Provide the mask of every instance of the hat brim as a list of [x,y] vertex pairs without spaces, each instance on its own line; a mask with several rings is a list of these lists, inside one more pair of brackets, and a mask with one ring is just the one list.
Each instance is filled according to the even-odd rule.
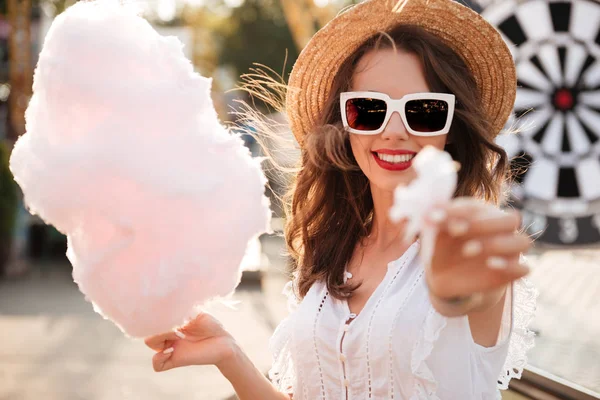
[[479,90],[483,108],[492,127],[491,138],[495,137],[505,125],[512,111],[516,95],[516,72],[513,58],[506,44],[497,30],[477,13],[453,0],[366,0],[340,14],[314,35],[296,61],[289,80],[286,108],[292,131],[298,142],[302,143],[304,136],[314,128],[332,88],[333,79],[346,59],[352,54],[367,40],[380,32],[386,32],[399,25],[416,25],[437,36],[447,45],[460,55],[474,76]]

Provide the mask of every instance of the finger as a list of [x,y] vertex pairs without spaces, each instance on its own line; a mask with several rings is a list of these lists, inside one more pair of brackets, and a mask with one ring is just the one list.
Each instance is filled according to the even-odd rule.
[[486,213],[480,214],[476,214],[473,220],[470,221],[469,234],[477,236],[478,235],[487,235],[493,233],[497,233],[504,232],[509,233],[517,231],[520,227],[522,218],[520,212],[513,210],[507,210],[500,213],[490,214]]
[[482,275],[482,283],[479,290],[482,291],[487,291],[512,282],[530,274],[530,269],[526,266],[519,263],[518,257],[514,257],[509,259],[505,268],[501,269],[497,269],[483,268],[480,270]]
[[482,211],[490,208],[498,210],[496,206],[481,199],[472,197],[458,197],[449,203],[446,208],[449,217],[467,217],[475,211]]
[[475,257],[487,259],[492,256],[517,256],[528,251],[532,244],[531,238],[523,234],[504,234],[502,235],[496,235],[488,237],[466,240],[462,246],[461,251],[463,257],[470,258]]
[[428,216],[428,221],[432,224],[439,225],[442,232],[449,232],[451,237],[458,237],[467,233],[470,221],[475,214],[483,213],[487,210],[496,214],[499,210],[493,205],[485,203],[480,199],[469,197],[461,197],[455,199],[443,208],[437,208],[432,210],[433,218]]
[[519,211],[486,210],[482,212],[471,212],[471,215],[454,214],[453,216],[448,218],[444,228],[446,233],[455,238],[464,237],[472,237],[483,236],[502,232],[509,233],[514,232],[519,229],[521,222],[521,217]]
[[531,271],[527,267],[519,263],[518,257],[512,257],[507,260],[506,268],[502,269],[491,269],[482,264],[472,265],[469,263],[457,270],[437,277],[434,293],[440,296],[444,297],[465,296],[477,292],[485,292],[500,287],[525,276]]
[[189,336],[191,340],[199,340],[212,335],[211,328],[216,324],[220,324],[208,313],[204,312],[200,312],[197,316],[189,321],[184,325],[179,328],[176,334],[181,337],[180,335],[185,336],[183,337]]
[[462,296],[477,292],[486,292],[500,287],[523,277],[529,274],[529,268],[519,264],[518,257],[512,257],[504,269],[491,269],[486,266],[479,265],[479,268],[471,268],[470,273],[473,279],[456,279],[455,284],[456,290],[460,291]]
[[452,200],[452,202],[446,205],[438,205],[425,215],[425,221],[428,225],[435,226],[440,225],[451,219],[461,219],[466,218],[473,213],[474,210],[482,210],[489,205],[487,205],[479,199],[468,197],[463,197]]
[[455,199],[447,205],[446,204],[445,211],[447,212],[448,218],[463,218],[470,219],[475,214],[489,214],[491,215],[498,214],[502,215],[505,211],[501,209],[496,205],[477,198],[469,197],[461,197]]
[[172,346],[164,351],[157,352],[152,359],[153,369],[157,372],[161,372],[169,370],[175,367],[175,365],[173,362],[173,355],[174,351]]
[[162,351],[171,346],[172,343],[180,339],[180,338],[176,332],[172,331],[173,332],[169,332],[149,337],[144,340],[145,344],[150,348],[156,351]]

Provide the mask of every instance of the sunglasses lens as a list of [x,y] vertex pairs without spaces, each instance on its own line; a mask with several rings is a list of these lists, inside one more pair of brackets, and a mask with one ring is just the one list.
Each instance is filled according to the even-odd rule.
[[355,98],[347,101],[345,107],[348,124],[351,128],[362,131],[373,131],[379,129],[383,124],[385,120],[387,109],[387,103],[383,100],[367,98]]
[[407,122],[411,129],[418,132],[436,132],[441,130],[445,127],[449,114],[449,107],[447,102],[442,100],[424,99],[407,101],[405,109]]

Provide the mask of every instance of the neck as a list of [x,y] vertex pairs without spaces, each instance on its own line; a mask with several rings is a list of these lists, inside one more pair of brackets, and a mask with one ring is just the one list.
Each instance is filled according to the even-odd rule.
[[371,190],[373,201],[374,211],[373,218],[373,222],[368,240],[368,245],[383,252],[395,244],[400,245],[405,229],[406,222],[402,221],[398,223],[390,221],[389,212],[393,204],[394,197],[392,192],[386,191],[376,188],[371,185]]

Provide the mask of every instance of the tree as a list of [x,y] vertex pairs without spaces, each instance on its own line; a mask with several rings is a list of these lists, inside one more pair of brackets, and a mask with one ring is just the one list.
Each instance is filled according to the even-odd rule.
[[247,0],[240,7],[233,9],[229,22],[232,26],[221,39],[219,59],[219,64],[232,65],[239,74],[247,73],[256,62],[279,72],[286,77],[298,55],[298,51],[291,34],[281,7],[279,0]]

